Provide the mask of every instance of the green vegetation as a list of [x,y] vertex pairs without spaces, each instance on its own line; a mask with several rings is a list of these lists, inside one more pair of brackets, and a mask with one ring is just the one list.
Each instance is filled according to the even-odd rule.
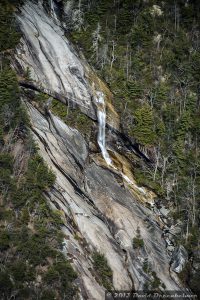
[[148,258],[146,258],[143,263],[143,271],[148,274],[150,268],[149,265]]
[[159,180],[157,173],[156,175],[156,179],[155,181],[152,176],[152,172],[151,168],[147,168],[146,166],[140,165],[139,164],[138,168],[135,168],[134,172],[134,176],[138,184],[142,186],[145,186],[156,192],[158,195],[163,196],[164,194],[164,189],[161,184],[157,180]]
[[[185,245],[191,258],[180,276],[181,280],[189,285],[194,291],[198,290],[198,283],[200,268],[199,255],[200,223],[200,202],[199,198],[200,182],[200,121],[199,102],[200,46],[198,42],[200,13],[198,1],[171,0],[162,2],[157,0],[144,1],[138,0],[98,1],[74,0],[69,10],[68,27],[73,41],[82,48],[87,59],[96,69],[98,73],[108,84],[114,95],[114,105],[121,117],[121,123],[124,131],[154,162],[154,166],[137,161],[135,168],[135,176],[139,184],[150,187],[174,206],[174,218],[182,222],[182,230],[176,241]],[[2,0],[0,6],[0,192],[0,248],[1,252],[0,279],[0,292],[2,300],[13,297],[20,299],[57,299],[72,298],[75,293],[73,282],[77,276],[61,253],[63,236],[61,232],[62,218],[49,208],[43,195],[44,190],[51,189],[55,176],[38,155],[37,150],[28,133],[28,119],[20,102],[20,93],[15,73],[9,66],[9,55],[19,41],[20,35],[16,28],[13,12],[24,1],[10,0]],[[92,122],[76,108],[67,113],[67,107],[53,99],[52,110],[68,124],[78,129],[84,134],[90,135]],[[112,285],[112,273],[104,256],[94,252],[93,261],[101,284],[109,289]],[[17,141],[22,141],[25,160],[25,166],[15,161],[13,153]],[[156,274],[148,270],[148,265],[144,264],[144,270],[152,273],[152,287],[156,289],[161,284]],[[133,247],[139,248],[143,247],[143,242],[138,231],[137,237],[133,241]],[[35,100],[44,104],[48,97],[42,94],[38,94]],[[28,68],[25,77],[30,80],[30,72]],[[73,17],[76,12],[76,21]]]
[[144,243],[142,239],[137,237],[133,238],[133,246],[135,249],[140,248],[142,248],[144,245]]
[[[177,242],[185,245],[193,259],[190,264],[190,272],[193,278],[199,271],[192,272],[192,265],[198,258],[197,252],[200,236],[200,221],[199,217],[200,209],[199,191],[200,187],[200,121],[199,102],[200,46],[197,42],[200,31],[199,27],[200,9],[198,1],[162,1],[154,0],[148,1],[132,0],[106,1],[107,0],[93,1],[82,0],[81,4],[76,0],[72,9],[79,9],[79,20],[75,24],[72,19],[70,32],[73,40],[83,51],[88,60],[96,69],[99,74],[108,84],[114,95],[114,105],[121,117],[121,122],[124,132],[129,135],[154,162],[154,166],[138,162],[134,168],[135,176],[139,184],[151,187],[160,197],[165,198],[173,204],[176,216],[183,224],[181,233],[177,238]],[[188,285],[192,284],[192,279],[188,279]]]
[[135,126],[130,133],[131,134],[135,137],[138,142],[139,143],[146,146],[149,146],[154,145],[157,137],[154,131],[154,125],[153,114],[150,106],[149,105],[145,105],[142,107],[137,109],[134,114],[135,122]]
[[22,1],[2,0],[0,4],[0,53],[4,51],[5,51],[9,52],[10,50],[15,48],[15,47],[18,43],[21,36],[19,32],[16,31],[15,20],[14,15],[13,17],[14,6],[12,5],[22,4]]
[[[184,284],[190,284],[192,290],[197,291],[199,290],[199,283],[200,271],[198,270],[197,269],[197,273],[193,270],[192,270],[190,262],[188,262],[185,266],[183,270],[180,272],[179,276],[181,280],[182,280]],[[200,263],[200,259],[199,256],[197,262]]]
[[75,289],[73,285],[72,286],[72,282],[76,279],[77,275],[73,270],[71,266],[68,262],[61,259],[62,260],[55,263],[50,267],[44,276],[44,280],[49,286],[50,287],[54,286],[55,287],[62,290],[65,295],[69,298],[73,297],[75,293]]
[[[35,146],[28,129],[29,121],[20,100],[20,92],[15,72],[9,66],[9,50],[15,47],[19,39],[19,35],[15,29],[14,19],[12,14],[16,4],[20,1],[3,1],[0,5],[0,53],[6,51],[1,57],[0,80],[0,249],[1,253],[0,276],[0,299],[42,299],[65,299],[67,294],[67,299],[72,299],[76,293],[73,282],[77,276],[71,266],[62,253],[63,243],[63,235],[61,229],[63,222],[60,213],[52,211],[48,204],[44,195],[44,191],[52,188],[55,180],[55,176],[47,166],[37,152],[37,147]],[[15,157],[14,153],[17,143],[21,148],[23,156],[22,161]],[[53,282],[49,279],[52,272],[55,274]],[[54,288],[52,292],[52,285]]]
[[147,284],[146,289],[146,290],[150,290],[154,291],[158,289],[161,285],[164,290],[166,287],[164,283],[161,284],[161,283],[160,279],[159,279],[154,271],[153,272],[150,263],[149,265],[148,259],[147,257],[144,261],[143,266],[143,271],[147,274],[151,276],[151,279],[149,283]]
[[52,104],[52,112],[59,117],[65,122],[66,122],[67,117],[68,113],[66,104],[63,103],[55,99],[53,99]]
[[11,129],[9,128],[15,128],[21,121],[21,125],[27,121],[26,116],[22,107],[20,103],[19,94],[19,89],[15,73],[9,67],[5,66],[5,67],[0,73],[0,122],[1,128],[0,135],[1,143],[3,143],[3,135]]
[[[71,300],[76,291],[72,284],[77,275],[61,253],[63,237],[61,227],[63,223],[59,213],[52,211],[48,205],[43,195],[43,191],[51,188],[55,180],[55,176],[37,153],[37,149],[32,141],[27,128],[28,120],[20,103],[17,81],[13,71],[6,68],[0,72],[1,115],[0,119],[2,132],[1,138],[0,157],[0,178],[1,192],[0,196],[1,200],[0,209],[1,220],[0,225],[0,248],[2,255],[2,266],[0,276],[1,298],[5,299],[11,296],[14,291],[19,299],[24,299],[26,293],[28,299],[34,299],[38,293],[44,298],[48,293],[48,289],[52,288],[52,283],[47,279],[52,270],[56,270],[56,276],[54,279],[54,290],[57,299],[63,299],[66,292]],[[19,139],[24,141],[24,150],[28,158],[26,167],[24,171],[18,175],[16,168],[21,168],[13,158],[12,150]],[[33,288],[29,288],[37,282],[37,276],[41,276],[42,280]]]
[[42,107],[46,102],[49,98],[49,95],[42,93],[35,93],[34,98],[33,100],[37,102],[39,105],[40,106]]
[[[91,130],[93,123],[93,121],[83,113],[81,111],[78,107],[76,108],[72,108],[67,105],[56,99],[53,99],[51,104],[50,109],[52,112],[54,114],[64,121],[68,126],[75,128],[81,132],[88,140],[91,134]],[[42,110],[48,99],[49,99],[49,95],[42,93],[35,93],[33,100],[37,102],[39,105]]]
[[153,277],[153,281],[151,283],[152,290],[156,290],[160,285],[161,283],[160,279],[159,279],[154,271],[151,273]]
[[81,112],[79,108],[73,108],[71,109],[66,106],[66,105],[55,99],[54,99],[52,103],[52,112],[56,115],[60,117],[66,124],[77,129],[83,134],[87,137],[89,137],[91,133],[91,128],[93,123],[91,119]]
[[112,286],[112,271],[110,267],[109,267],[106,259],[104,255],[98,252],[94,252],[92,257],[93,261],[93,265],[95,270],[98,275],[98,277],[97,279],[101,285],[103,285],[107,290],[111,290]]
[[139,228],[137,228],[137,236],[133,238],[132,244],[133,242],[133,248],[136,249],[142,248],[144,246],[144,242],[142,238],[141,237]]

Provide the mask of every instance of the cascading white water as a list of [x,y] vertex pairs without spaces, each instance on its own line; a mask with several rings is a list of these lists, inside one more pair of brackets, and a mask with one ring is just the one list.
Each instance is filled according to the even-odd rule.
[[[106,140],[105,134],[106,120],[106,115],[105,106],[104,95],[102,92],[98,91],[97,93],[96,91],[97,98],[96,96],[97,110],[97,114],[99,126],[98,135],[98,144],[101,150],[103,157],[108,165],[112,165],[112,166],[116,171],[117,169],[112,163],[112,161],[106,148],[106,144],[105,140]],[[146,193],[144,189],[138,186],[127,176],[121,171],[119,171],[119,172],[124,180],[130,185],[131,185],[142,193],[144,194]]]
[[51,14],[55,21],[58,21],[58,19],[55,11],[54,4],[53,0],[50,0],[51,12]]
[[[126,182],[132,186],[136,183],[125,169],[118,167],[121,163],[115,167],[106,149],[105,135],[106,115],[104,97],[103,93],[98,93],[96,99],[97,112],[99,124],[98,143],[105,161],[110,164],[109,168],[104,168],[95,163],[87,163],[88,151],[86,142],[78,131],[69,128],[60,120],[54,117],[48,119],[26,100],[27,106],[30,113],[32,132],[40,150],[41,155],[56,174],[55,188],[45,194],[53,207],[60,207],[66,216],[63,227],[64,233],[67,237],[65,253],[73,256],[76,250],[74,265],[81,281],[80,294],[83,290],[83,299],[103,299],[105,294],[103,289],[96,280],[90,258],[84,250],[81,240],[75,240],[73,232],[78,230],[85,240],[88,246],[99,251],[105,255],[113,272],[113,285],[115,290],[131,290],[133,281],[135,289],[141,289],[144,282],[151,280],[151,275],[142,272],[143,268],[143,262],[142,255],[147,256],[142,249],[133,250],[132,241],[139,225],[141,230],[141,236],[144,240],[144,246],[151,254],[148,258],[148,262],[168,290],[181,290],[181,284],[176,284],[175,273],[170,274],[169,256],[165,248],[165,242],[161,235],[161,230],[158,225],[158,217],[137,200],[135,196],[122,186],[109,170],[111,168],[121,174]],[[40,88],[40,79],[46,89],[62,95],[60,89],[60,80],[64,85],[64,92],[72,92],[85,105],[86,98],[88,111],[93,109],[90,100],[90,93],[95,89],[88,89],[89,83],[85,85],[69,70],[68,65],[76,65],[81,73],[81,79],[85,80],[83,67],[72,47],[70,47],[62,32],[49,15],[46,14],[42,7],[38,7],[33,1],[27,1],[19,19],[20,26],[24,35],[23,44],[23,54],[17,58],[24,68],[31,66],[31,70],[37,80],[37,84]],[[73,181],[79,183],[81,177],[85,183],[83,190],[85,194],[84,198],[75,191]],[[74,222],[79,227],[71,231],[70,219],[73,214]],[[109,219],[113,224],[113,231],[104,219]],[[38,57],[40,64],[35,61],[34,53],[39,53]],[[86,199],[93,199],[94,205],[90,205]],[[127,252],[126,256],[122,255],[122,248]],[[41,35],[34,34],[36,29]],[[99,212],[104,217],[99,219]],[[80,163],[85,169],[80,168]],[[141,187],[139,188],[142,195]]]
[[[117,169],[112,163],[112,161],[106,148],[106,144],[105,140],[106,140],[105,134],[106,120],[106,115],[105,106],[104,95],[102,92],[98,91],[97,93],[96,91],[97,98],[96,96],[97,110],[97,114],[99,126],[98,137],[98,144],[101,150],[103,157],[108,165],[112,165],[112,166],[116,171]],[[121,171],[119,171],[119,172],[124,180],[130,185],[134,186],[137,190],[144,194],[146,194],[145,190],[141,187],[137,186],[132,180]]]
[[96,103],[97,101],[97,114],[99,126],[98,137],[98,144],[101,150],[103,156],[107,164],[109,165],[113,162],[112,161],[106,149],[105,136],[106,118],[105,103],[104,98],[104,94],[101,92],[97,92]]

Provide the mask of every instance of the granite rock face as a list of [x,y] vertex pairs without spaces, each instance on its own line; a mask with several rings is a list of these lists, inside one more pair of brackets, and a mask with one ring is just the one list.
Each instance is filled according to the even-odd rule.
[[[128,176],[132,172],[122,173],[129,167],[119,169],[118,165],[123,165],[125,158],[121,157],[120,163],[109,166],[105,163],[99,163],[101,154],[95,156],[90,152],[89,144],[79,131],[66,125],[60,118],[52,114],[50,108],[45,112],[41,110],[24,96],[23,100],[29,114],[31,124],[30,129],[39,149],[40,154],[56,175],[56,181],[52,190],[46,192],[45,195],[53,209],[62,211],[63,217],[65,238],[63,251],[68,258],[79,275],[76,283],[79,288],[80,299],[90,299],[103,300],[105,289],[98,283],[96,271],[93,266],[92,255],[96,250],[104,254],[113,272],[113,287],[117,290],[142,290],[147,283],[150,287],[153,280],[152,273],[145,270],[145,263],[153,271],[168,290],[184,290],[175,273],[182,263],[181,257],[185,256],[181,249],[175,260],[178,264],[173,265],[170,271],[170,263],[171,259],[167,251],[162,229],[156,212],[145,206],[147,194],[145,188],[137,186]],[[96,118],[96,110],[93,100],[94,91],[87,76],[87,65],[78,56],[64,35],[63,31],[50,15],[40,5],[27,1],[17,18],[23,34],[21,45],[17,50],[15,66],[20,74],[20,68],[24,70],[29,68],[34,85],[40,90],[54,96],[60,95],[60,100],[75,102],[87,116]],[[134,238],[138,239],[138,230],[142,243],[139,247],[134,244]],[[116,151],[115,158],[120,157]],[[115,131],[115,141],[118,138]],[[144,202],[137,200],[144,198]],[[119,136],[120,144],[123,142]],[[164,210],[164,215],[168,215]]]
[[[39,147],[41,155],[56,175],[56,182],[54,188],[45,194],[53,208],[62,211],[65,224],[63,228],[66,237],[64,252],[70,259],[79,275],[78,285],[81,295],[86,295],[84,299],[104,299],[104,288],[100,286],[93,275],[95,271],[92,264],[92,252],[98,251],[104,254],[113,272],[113,285],[115,289],[129,290],[134,287],[141,290],[146,282],[151,283],[151,275],[146,273],[143,268],[145,259],[160,279],[165,284],[167,289],[172,290],[182,288],[170,276],[169,268],[170,260],[165,248],[165,243],[162,237],[162,232],[156,221],[156,217],[152,211],[141,204],[134,198],[128,188],[120,185],[114,173],[109,169],[99,166],[94,162],[88,162],[89,153],[86,142],[80,133],[75,129],[70,128],[57,117],[51,114],[43,115],[29,103],[25,101],[30,117],[32,134]],[[133,239],[136,235],[139,227],[141,238],[144,242],[144,247],[133,249]],[[74,238],[78,234],[80,239]]]
[[181,245],[174,251],[172,259],[172,263],[171,268],[174,272],[179,273],[182,271],[185,265],[188,260],[188,254],[185,248]]
[[75,51],[68,41],[64,36],[64,32],[44,10],[41,3],[35,4],[29,1],[28,0],[21,10],[21,13],[16,16],[21,30],[23,33],[23,37],[20,45],[17,50],[16,59],[18,63],[24,71],[29,70],[30,76],[33,82],[44,91],[55,96],[60,96],[63,102],[69,101],[73,105],[77,105],[86,113],[88,113],[95,118],[95,116],[91,101],[92,95],[91,87],[86,77],[87,70],[86,67],[78,58]]

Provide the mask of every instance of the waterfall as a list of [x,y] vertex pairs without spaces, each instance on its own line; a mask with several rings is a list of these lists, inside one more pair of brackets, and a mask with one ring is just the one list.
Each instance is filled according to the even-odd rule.
[[54,5],[54,1],[52,0],[50,0],[51,13],[52,17],[56,20],[54,21],[58,21],[58,20],[55,10]]
[[[98,137],[97,141],[102,153],[102,155],[108,165],[112,165],[112,166],[116,171],[117,169],[112,163],[112,161],[106,148],[105,136],[106,118],[106,113],[105,106],[104,95],[103,93],[98,91],[97,93],[96,91],[97,98],[96,96],[97,110],[97,114],[99,126],[98,133]],[[119,171],[120,174],[125,181],[130,185],[132,185],[132,186],[143,194],[146,194],[145,190],[141,187],[139,187],[127,176],[121,171]]]
[[103,157],[108,165],[110,165],[112,162],[107,150],[106,151],[105,136],[106,118],[105,103],[104,98],[104,94],[101,92],[97,92],[96,103],[97,101],[97,114],[99,126],[98,137],[98,144],[101,150]]

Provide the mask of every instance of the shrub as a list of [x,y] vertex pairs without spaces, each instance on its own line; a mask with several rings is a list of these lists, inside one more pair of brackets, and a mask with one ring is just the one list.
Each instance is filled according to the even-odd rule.
[[42,294],[40,299],[43,300],[55,300],[56,298],[55,292],[51,290],[44,290],[42,293]]
[[3,251],[9,248],[10,244],[10,235],[8,231],[6,230],[1,230],[0,233],[0,250]]
[[4,51],[8,49],[13,49],[18,43],[21,36],[16,30],[15,21],[13,14],[13,7],[9,1],[3,0],[2,0],[0,4],[0,52]]
[[142,248],[144,246],[144,242],[140,235],[140,231],[138,226],[137,231],[137,236],[133,238],[132,245],[133,243],[133,248],[135,249]]
[[0,299],[6,299],[5,295],[9,295],[11,290],[13,286],[12,282],[8,273],[8,272],[1,271],[0,274],[0,295],[2,298]]
[[26,278],[26,273],[27,269],[26,264],[24,261],[20,260],[13,262],[12,266],[11,267],[11,273],[12,275],[16,281],[20,281],[23,282]]
[[52,112],[63,120],[66,124],[79,130],[82,134],[86,135],[90,135],[91,128],[92,124],[92,120],[84,114],[83,114],[79,108],[71,109],[68,112],[67,110],[67,106],[59,101],[55,99],[54,99],[52,103]]
[[9,153],[0,153],[0,168],[7,169],[11,171],[12,171],[13,165],[13,158],[11,154]]
[[76,272],[74,271],[69,262],[65,260],[63,256],[61,256],[58,262],[49,267],[48,271],[44,274],[43,278],[46,283],[50,286],[56,286],[62,296],[64,294],[66,295],[67,293],[68,299],[72,299],[73,297],[76,293],[76,289],[73,283],[77,276]]
[[135,125],[131,131],[130,133],[131,133],[138,143],[143,145],[150,146],[154,144],[156,140],[156,134],[154,128],[154,119],[152,110],[150,106],[146,105],[145,105],[136,110],[134,115],[135,121]]
[[152,273],[153,278],[154,278],[151,284],[152,288],[153,289],[157,289],[161,283],[160,279],[159,279],[154,271]]
[[133,239],[133,246],[135,249],[140,248],[142,248],[144,246],[144,242],[143,239],[136,237],[134,238]]
[[44,189],[50,187],[54,184],[55,180],[55,176],[54,174],[47,166],[44,162],[42,158],[37,154],[36,154],[29,160],[28,169],[26,176],[27,183],[29,186],[30,187],[37,187],[40,189]]
[[104,255],[98,252],[94,252],[92,256],[94,268],[98,275],[99,282],[108,290],[110,290],[112,287],[112,278],[113,274],[111,269],[108,265],[107,260]]

